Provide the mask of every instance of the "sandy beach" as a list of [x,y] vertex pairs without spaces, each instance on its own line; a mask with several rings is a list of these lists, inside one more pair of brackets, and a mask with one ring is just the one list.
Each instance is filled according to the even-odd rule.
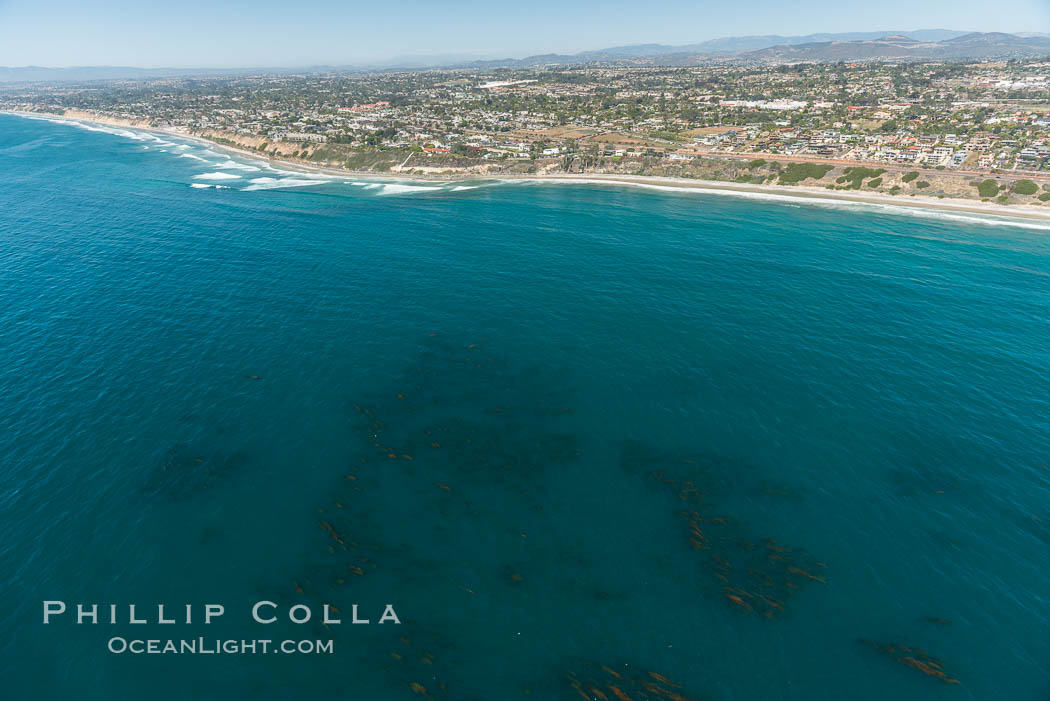
[[762,195],[769,199],[780,199],[808,203],[829,202],[852,203],[950,212],[999,218],[1017,218],[1037,221],[1050,222],[1050,210],[1026,205],[1003,205],[968,200],[914,196],[894,196],[881,193],[859,193],[827,190],[823,187],[796,185],[761,185],[720,181],[654,176],[629,176],[617,174],[584,173],[580,174],[503,174],[487,176],[471,174],[425,175],[378,174],[370,171],[354,171],[313,165],[285,159],[266,158],[257,153],[223,144],[175,130],[165,130],[170,134],[190,139],[238,156],[308,173],[389,181],[448,181],[529,180],[541,182],[633,186],[665,190],[693,190],[718,194],[739,194]]
[[67,111],[64,115],[38,112],[9,112],[16,116],[70,120],[101,125],[123,127],[183,138],[244,158],[306,173],[382,181],[437,181],[441,182],[456,181],[528,180],[541,182],[640,187],[669,191],[693,190],[715,194],[756,196],[766,199],[815,204],[837,203],[924,210],[981,216],[996,219],[1018,219],[1050,223],[1050,207],[1012,204],[1006,205],[955,198],[941,198],[829,190],[822,186],[790,185],[767,185],[657,176],[633,176],[620,174],[578,173],[499,174],[483,175],[472,173],[412,175],[358,171],[320,166],[287,159],[271,158],[261,154],[214,141],[177,128],[160,128],[144,126],[139,122],[109,118],[88,113]]
[[369,171],[355,171],[314,165],[286,159],[268,158],[254,152],[230,146],[174,129],[161,131],[193,140],[235,155],[309,173],[316,173],[343,177],[366,178],[387,181],[457,181],[516,180],[647,187],[657,189],[689,189],[720,194],[736,193],[765,195],[770,199],[781,199],[812,203],[823,202],[854,203],[952,212],[1000,218],[1017,218],[1050,222],[1050,209],[1027,205],[1005,205],[967,200],[916,196],[895,196],[882,193],[864,193],[832,191],[822,187],[799,185],[766,185],[656,176],[630,176],[618,174],[585,173],[577,174],[501,174],[488,176],[475,174],[416,175],[382,174]]

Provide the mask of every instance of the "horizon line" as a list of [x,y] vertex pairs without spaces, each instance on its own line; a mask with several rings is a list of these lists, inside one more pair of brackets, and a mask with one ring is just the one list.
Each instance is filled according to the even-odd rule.
[[[909,30],[880,30],[862,31],[852,30],[815,32],[808,34],[783,34],[720,35],[687,43],[667,43],[656,41],[646,41],[574,51],[568,50],[496,56],[483,53],[467,53],[461,54],[436,52],[384,57],[352,58],[343,63],[322,62],[294,64],[246,64],[228,65],[208,64],[190,65],[168,64],[140,65],[112,63],[49,65],[34,64],[12,65],[0,65],[0,70],[38,69],[57,70],[96,69],[177,70],[299,70],[325,68],[339,69],[393,67],[419,60],[448,58],[451,62],[522,60],[527,58],[549,55],[575,56],[584,53],[644,46],[685,47],[721,40],[761,37],[780,37],[787,39],[821,35],[850,34],[874,34],[886,31],[882,36],[895,36],[927,31],[949,31],[964,34],[1011,34],[1017,36],[1024,34],[1050,36],[1049,32],[1026,31],[992,32],[970,29],[946,29],[942,27],[929,27]],[[439,64],[427,68],[441,68]]]

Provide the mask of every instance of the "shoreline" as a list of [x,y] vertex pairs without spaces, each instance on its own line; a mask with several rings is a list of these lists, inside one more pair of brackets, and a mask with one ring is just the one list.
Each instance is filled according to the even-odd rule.
[[59,119],[113,127],[120,127],[181,138],[247,159],[308,174],[312,173],[336,177],[370,179],[379,181],[460,182],[511,181],[515,180],[577,184],[633,186],[668,191],[694,191],[711,194],[756,195],[763,199],[811,204],[853,204],[980,216],[1001,221],[1015,219],[1050,223],[1050,208],[1040,209],[1030,205],[1005,205],[954,198],[935,198],[910,195],[906,196],[877,193],[858,194],[805,185],[767,185],[663,176],[631,175],[601,173],[493,174],[459,173],[436,175],[407,175],[358,171],[301,163],[296,161],[270,157],[189,133],[173,127],[163,128],[139,126],[130,120],[111,119],[107,121],[63,114],[7,111],[2,113],[27,118]]

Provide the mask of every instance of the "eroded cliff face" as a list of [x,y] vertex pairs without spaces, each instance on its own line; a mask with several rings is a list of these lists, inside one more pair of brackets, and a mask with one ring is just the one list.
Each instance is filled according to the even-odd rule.
[[206,129],[193,132],[198,136],[228,144],[235,147],[253,151],[264,149],[267,154],[283,157],[304,157],[316,149],[316,145],[308,143],[296,142],[272,141],[262,136],[246,135],[223,130],[211,129]]
[[996,199],[997,205],[1045,209],[1048,204],[1039,198],[1047,195],[1045,185],[1033,193],[1017,193],[1011,188],[1019,175],[1006,176],[992,173],[985,177],[971,172],[920,170],[920,175],[904,180],[912,166],[879,165],[879,176],[868,178],[861,188],[852,188],[842,182],[848,169],[861,166],[847,162],[810,158],[759,160],[762,166],[753,166],[748,159],[722,156],[701,156],[686,162],[672,162],[660,157],[622,158],[585,158],[581,155],[538,160],[509,159],[495,162],[446,154],[425,154],[408,148],[383,150],[363,149],[347,144],[319,144],[304,142],[273,141],[264,136],[248,135],[220,129],[189,130],[141,118],[128,117],[119,114],[69,109],[58,115],[66,118],[132,128],[152,128],[173,133],[190,134],[242,152],[246,156],[274,158],[291,163],[363,173],[381,173],[440,178],[471,176],[535,176],[572,174],[641,177],[649,176],[679,178],[699,182],[710,181],[769,187],[784,185],[779,177],[783,168],[796,160],[830,165],[825,175],[810,177],[784,188],[813,192],[847,190],[855,196],[885,197],[886,203],[911,198],[936,206],[940,200],[992,201],[982,197],[976,186],[983,179],[990,177],[999,180],[1002,188]]
[[62,114],[63,117],[71,119],[90,121],[116,126],[149,128],[154,125],[149,120],[133,118],[126,118],[100,113],[77,110],[65,110]]

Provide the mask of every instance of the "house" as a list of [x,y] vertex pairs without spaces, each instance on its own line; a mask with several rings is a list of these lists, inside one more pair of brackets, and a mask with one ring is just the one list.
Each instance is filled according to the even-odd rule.
[[286,132],[276,137],[284,141],[303,142],[324,143],[327,141],[327,137],[323,135],[305,132]]

